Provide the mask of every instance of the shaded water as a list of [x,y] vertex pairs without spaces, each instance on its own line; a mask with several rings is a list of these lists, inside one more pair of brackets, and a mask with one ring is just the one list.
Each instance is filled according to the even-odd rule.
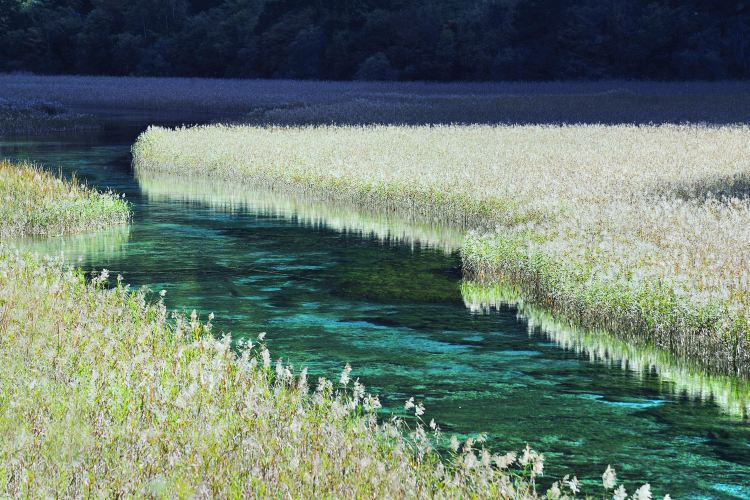
[[546,454],[546,482],[570,472],[596,483],[607,464],[613,464],[632,492],[635,479],[650,482],[658,494],[669,492],[675,497],[750,498],[750,433],[746,384],[700,376],[689,370],[671,367],[669,358],[537,320],[532,328],[507,301],[461,296],[459,259],[454,250],[460,242],[460,233],[372,214],[197,180],[158,177],[135,179],[130,168],[129,148],[136,130],[125,129],[67,139],[0,142],[0,157],[31,159],[68,174],[74,172],[92,185],[124,192],[135,208],[132,226],[71,238],[23,243],[41,252],[61,252],[85,269],[108,269],[133,285],[167,290],[167,306],[185,311],[214,312],[216,329],[251,336],[265,330],[272,354],[316,374],[335,378],[347,361],[371,392],[382,394],[384,403],[396,412],[410,395],[426,402],[427,419],[434,418],[448,433],[488,432],[491,447],[496,451],[519,450],[527,443]]

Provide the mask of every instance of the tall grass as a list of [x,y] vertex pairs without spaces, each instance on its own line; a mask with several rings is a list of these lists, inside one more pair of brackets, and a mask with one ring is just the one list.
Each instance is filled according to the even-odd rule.
[[[229,335],[218,338],[212,333],[211,314],[204,323],[193,313],[190,318],[175,316],[170,322],[162,299],[150,303],[143,291],[132,293],[119,279],[108,289],[106,271],[90,282],[58,261],[21,255],[0,246],[0,473],[0,495],[45,497],[132,496],[181,497],[426,497],[536,498],[535,478],[543,472],[543,457],[528,449],[519,454],[493,455],[476,440],[447,439],[425,413],[423,405],[410,399],[404,407],[413,416],[408,420],[395,417],[378,424],[378,398],[367,394],[347,365],[338,381],[317,380],[315,391],[309,392],[306,371],[273,362],[261,339],[233,347]],[[577,480],[567,476],[546,494],[554,498],[581,490]],[[610,468],[603,477],[603,486],[613,490],[617,479]],[[639,498],[651,498],[647,484],[639,490]],[[443,443],[447,451],[441,456],[435,449]]]
[[0,160],[0,239],[32,235],[43,235],[52,236],[98,229],[115,224],[127,223],[130,218],[130,209],[126,201],[112,192],[100,192],[78,183],[75,179],[70,183],[30,164],[14,164]]
[[664,351],[643,345],[643,341],[627,342],[606,331],[582,329],[551,314],[548,310],[528,301],[527,295],[522,289],[507,282],[497,281],[490,285],[486,285],[464,280],[461,284],[461,293],[466,306],[475,314],[488,314],[503,307],[516,307],[518,317],[527,323],[529,335],[542,336],[566,350],[572,351],[588,358],[590,362],[629,371],[638,377],[648,377],[657,374],[661,380],[667,382],[661,386],[677,397],[687,396],[695,400],[714,403],[724,412],[740,420],[747,420],[750,415],[750,381],[729,376],[708,374],[689,363],[685,363]]
[[699,82],[612,81],[441,83],[407,82],[332,82],[277,80],[228,80],[189,78],[94,77],[74,76],[0,75],[0,99],[55,101],[77,112],[94,113],[146,112],[152,116],[203,120],[229,117],[241,122],[281,124],[348,124],[503,123],[679,123],[687,121],[715,123],[734,123],[750,121],[750,83],[741,81]]
[[0,90],[0,136],[22,134],[89,129],[94,129],[100,127],[91,116],[71,111],[58,103],[40,99],[5,99]]
[[138,172],[202,175],[284,191],[291,191],[321,200],[335,200],[401,214],[409,218],[474,228],[462,247],[465,272],[482,282],[505,278],[526,287],[530,297],[589,327],[601,328],[646,340],[716,372],[750,375],[750,353],[747,336],[750,316],[750,232],[740,229],[750,227],[750,129],[745,126],[578,126],[309,127],[305,128],[211,126],[175,129],[149,128],[132,148]]
[[142,193],[151,200],[157,201],[166,200],[182,202],[186,204],[199,203],[230,214],[241,209],[272,216],[285,218],[308,227],[325,227],[341,233],[376,238],[382,243],[408,245],[414,248],[433,248],[449,254],[460,249],[466,232],[458,228],[407,219],[395,213],[388,213],[350,204],[334,203],[329,200],[322,201],[290,193],[285,193],[249,186],[238,188],[236,183],[215,180],[207,183],[203,177],[179,177],[147,171],[137,173],[137,180]]

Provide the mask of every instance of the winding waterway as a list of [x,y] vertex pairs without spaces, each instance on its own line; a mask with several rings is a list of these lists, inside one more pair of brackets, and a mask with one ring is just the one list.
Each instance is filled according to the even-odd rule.
[[135,208],[131,226],[77,237],[14,243],[39,252],[64,254],[66,259],[88,270],[107,268],[133,285],[167,290],[167,305],[172,309],[215,313],[215,329],[252,337],[265,330],[272,354],[316,374],[335,378],[347,361],[370,392],[380,393],[389,411],[401,412],[403,401],[412,395],[426,403],[428,420],[433,417],[448,433],[487,432],[490,447],[497,451],[519,450],[527,443],[546,454],[545,483],[569,473],[595,483],[608,463],[616,467],[632,493],[636,480],[650,482],[657,494],[671,493],[674,498],[750,498],[750,390],[746,383],[706,376],[672,362],[666,355],[629,346],[605,335],[571,330],[532,308],[519,308],[499,291],[495,296],[462,292],[459,256],[455,251],[462,235],[457,230],[413,224],[393,218],[195,179],[134,178],[128,150],[139,129],[127,126],[76,136],[0,142],[0,157],[32,160],[67,175],[74,173],[89,184],[123,192]]

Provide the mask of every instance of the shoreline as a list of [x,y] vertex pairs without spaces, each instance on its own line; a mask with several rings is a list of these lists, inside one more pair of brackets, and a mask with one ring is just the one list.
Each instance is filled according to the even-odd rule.
[[[708,287],[706,298],[691,291],[700,282],[672,282],[671,274],[658,267],[645,267],[647,274],[637,282],[617,276],[611,278],[589,267],[617,265],[622,277],[641,269],[628,263],[636,258],[672,261],[670,241],[653,240],[659,246],[642,257],[617,254],[621,245],[627,248],[638,234],[652,234],[659,239],[664,221],[658,210],[664,210],[679,223],[685,216],[707,221],[728,209],[726,217],[747,218],[750,214],[745,201],[732,202],[730,186],[724,199],[702,194],[700,175],[744,175],[733,166],[731,159],[715,173],[688,173],[685,182],[668,171],[635,182],[631,190],[652,190],[657,193],[621,191],[619,187],[594,182],[610,191],[598,194],[580,210],[562,196],[569,192],[584,198],[592,187],[579,184],[575,163],[564,175],[574,176],[551,195],[553,205],[506,190],[500,195],[472,194],[471,187],[450,188],[451,181],[420,182],[416,167],[391,174],[389,169],[403,161],[407,145],[443,140],[458,135],[470,145],[498,134],[512,141],[527,134],[545,142],[538,155],[552,154],[557,135],[575,140],[600,137],[630,137],[632,150],[658,148],[669,138],[678,144],[671,147],[703,148],[704,139],[695,139],[696,134],[708,134],[706,141],[740,141],[747,133],[747,127],[654,126],[484,127],[336,127],[290,128],[217,125],[169,130],[153,127],[142,134],[133,147],[135,171],[196,175],[262,186],[278,192],[295,192],[321,200],[346,201],[362,207],[371,206],[416,220],[454,224],[468,229],[480,225],[497,229],[473,232],[464,242],[461,252],[466,274],[486,283],[508,278],[530,290],[529,296],[587,327],[617,332],[625,338],[639,338],[702,366],[710,372],[744,377],[750,376],[750,345],[748,341],[748,308],[724,301]],[[578,238],[590,231],[595,242],[611,231],[622,231],[605,250],[601,257],[589,257],[589,242],[581,247],[582,257],[578,256]],[[684,238],[679,251],[700,256],[706,251],[700,244],[686,243],[691,231],[688,226],[675,236]],[[735,293],[740,305],[750,296],[740,283]],[[631,217],[609,223],[606,218],[625,210]],[[698,278],[703,268],[688,268],[682,272]],[[448,161],[433,154],[424,163]],[[364,158],[346,156],[349,147]],[[181,140],[190,142],[190,150],[181,149]],[[383,156],[383,166],[372,160],[378,154]],[[213,144],[222,144],[225,149],[212,152]],[[451,157],[471,150],[446,152]],[[371,172],[363,173],[368,161],[372,161]],[[428,150],[406,154],[409,159]],[[526,189],[538,189],[534,179]],[[391,151],[377,149],[390,143]],[[450,168],[440,166],[437,172],[448,172]],[[608,158],[603,150],[596,158]],[[669,152],[660,153],[668,162]],[[642,175],[634,166],[633,175]],[[737,158],[745,157],[740,148]],[[331,172],[324,165],[334,165]]]

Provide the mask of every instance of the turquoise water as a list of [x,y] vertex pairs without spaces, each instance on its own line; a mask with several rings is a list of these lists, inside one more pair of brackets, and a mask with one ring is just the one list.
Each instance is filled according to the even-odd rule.
[[750,498],[750,427],[747,416],[746,384],[708,378],[670,365],[663,356],[634,348],[600,336],[570,332],[523,311],[537,327],[518,317],[518,307],[502,305],[478,314],[461,293],[459,258],[456,251],[461,232],[413,224],[380,214],[371,214],[195,179],[135,178],[130,166],[129,147],[137,130],[129,128],[65,139],[0,142],[0,157],[30,159],[98,186],[124,192],[135,208],[132,226],[80,237],[21,243],[27,248],[59,254],[89,270],[107,268],[133,285],[167,290],[168,307],[189,313],[195,307],[203,317],[214,311],[216,329],[252,337],[265,330],[272,354],[321,376],[336,377],[347,361],[370,392],[380,393],[389,410],[399,412],[410,395],[425,401],[427,419],[434,418],[447,433],[471,434],[486,431],[493,451],[519,450],[527,443],[546,454],[545,483],[568,473],[596,483],[608,464],[615,466],[632,493],[636,480],[650,483],[657,494],[671,493],[674,498]]

